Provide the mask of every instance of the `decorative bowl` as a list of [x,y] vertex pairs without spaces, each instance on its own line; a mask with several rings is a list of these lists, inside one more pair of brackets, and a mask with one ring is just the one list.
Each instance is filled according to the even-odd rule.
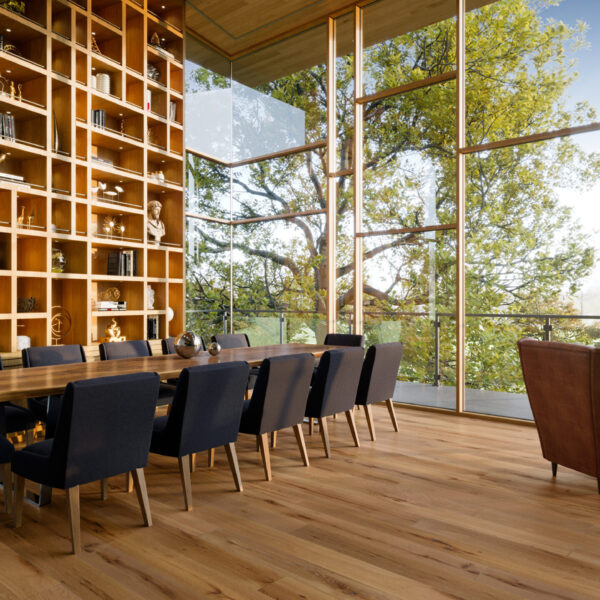
[[177,336],[174,343],[175,350],[178,355],[183,358],[190,358],[198,354],[202,346],[201,340],[198,335],[191,331],[185,331]]
[[221,346],[216,342],[212,342],[208,347],[207,349],[209,353],[210,354],[214,356],[215,356],[219,354],[221,350]]

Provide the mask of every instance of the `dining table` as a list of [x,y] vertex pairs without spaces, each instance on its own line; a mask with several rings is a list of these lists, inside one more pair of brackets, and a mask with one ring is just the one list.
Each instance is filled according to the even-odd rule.
[[[296,343],[283,344],[223,349],[215,356],[204,350],[190,358],[183,358],[176,354],[119,359],[106,361],[94,361],[82,363],[25,368],[14,368],[0,371],[0,401],[19,401],[24,402],[26,398],[61,395],[70,382],[89,379],[145,372],[156,372],[163,380],[177,378],[184,368],[237,361],[245,361],[252,367],[258,367],[265,359],[294,354],[309,353],[319,359],[326,351],[339,348],[338,346]],[[42,506],[51,502],[51,488],[41,485],[38,491],[27,490],[26,499],[37,506]]]

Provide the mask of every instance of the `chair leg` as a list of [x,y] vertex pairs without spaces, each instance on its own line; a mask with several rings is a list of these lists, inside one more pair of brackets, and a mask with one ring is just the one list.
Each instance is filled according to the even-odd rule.
[[208,452],[208,467],[210,468],[214,467],[215,451],[214,447],[213,449],[212,447]]
[[27,429],[26,432],[26,445],[31,445],[33,442],[34,444],[34,430],[32,429]]
[[234,480],[237,491],[242,492],[243,488],[241,476],[238,463],[236,450],[234,442],[225,445],[225,448],[229,464]]
[[298,446],[299,448],[304,465],[307,467],[309,466],[309,460],[306,447],[302,428],[301,424],[293,425],[293,428]]
[[190,455],[190,472],[195,472],[196,470],[196,459],[197,453],[195,453]]
[[149,527],[152,525],[152,519],[150,509],[145,479],[143,467],[131,471],[138,499],[142,513],[145,525]]
[[11,464],[12,463],[8,462],[3,465],[3,477],[4,495],[4,499],[5,511],[9,514],[13,512],[13,500],[12,477]]
[[364,407],[369,431],[372,441],[376,441],[375,428],[373,418],[371,405],[367,404]]
[[309,418],[308,425],[308,435],[310,436],[313,434],[314,422],[312,418]]
[[108,497],[108,479],[106,478],[101,480],[101,500],[105,501]]
[[192,492],[191,488],[190,463],[190,454],[179,458],[178,459],[181,479],[186,511],[192,511]]
[[272,480],[269,446],[268,434],[264,433],[258,436],[259,443],[262,456],[265,477],[268,482]]
[[16,528],[21,527],[22,523],[23,505],[25,490],[25,480],[22,476],[15,474],[14,479],[15,493],[14,516],[14,525]]
[[274,449],[276,448],[277,440],[277,431],[273,431],[271,434],[271,448]]
[[130,472],[127,472],[126,477],[126,492],[130,494],[133,490],[133,481],[132,476]]
[[259,436],[256,436],[256,452],[259,452],[260,450],[260,441]]
[[73,554],[79,554],[81,550],[80,519],[80,505],[79,486],[75,486],[67,489],[66,488],[68,517],[72,543],[72,548]]
[[327,422],[326,418],[318,418],[320,432],[324,447],[326,457],[330,458],[331,455],[329,438]]
[[393,402],[391,398],[386,400],[386,402],[390,416],[394,429],[395,432],[399,432],[397,420],[395,413]]
[[337,413],[334,413],[332,416],[332,417],[335,421],[337,418]]
[[557,476],[557,467],[558,467],[557,463],[553,463],[555,462],[551,463],[552,467],[552,476],[555,477]]
[[360,447],[360,444],[354,418],[353,410],[349,410],[345,412],[347,419],[355,445],[356,447]]

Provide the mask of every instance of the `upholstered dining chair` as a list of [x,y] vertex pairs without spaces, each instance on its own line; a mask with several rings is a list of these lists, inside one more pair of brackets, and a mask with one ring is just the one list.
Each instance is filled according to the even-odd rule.
[[[238,334],[216,334],[211,337],[211,341],[218,343],[221,347],[221,349],[230,349],[250,347],[251,345],[248,337],[246,333],[242,333]],[[247,392],[249,393],[254,387],[256,383],[256,379],[259,371],[259,367],[252,367],[250,370],[250,374],[248,379]],[[275,440],[275,437],[273,437],[273,444]]]
[[12,470],[15,475],[15,527],[21,527],[22,519],[25,478],[50,487],[66,490],[73,553],[79,553],[80,547],[79,486],[127,472],[132,473],[145,524],[149,527],[152,523],[143,470],[147,463],[152,433],[152,428],[160,380],[156,373],[139,373],[128,375],[91,379],[69,383],[63,397],[55,438],[35,443],[15,452],[12,461]]
[[354,347],[360,347],[364,348],[365,339],[364,335],[358,334],[349,334],[329,333],[325,336],[324,345],[330,345]]
[[[32,412],[25,408],[8,401],[4,401],[0,403],[0,434],[10,434],[25,431],[27,443],[33,442],[33,433],[36,421],[36,418]],[[3,370],[3,365],[1,357],[0,360],[0,370]]]
[[[52,346],[39,346],[22,349],[22,363],[24,368],[74,364],[86,362],[85,351],[81,345],[75,344],[74,345]],[[46,422],[46,438],[53,437],[61,404],[61,395],[54,395],[48,397],[28,398],[27,403],[29,408],[38,421]]]
[[376,437],[371,405],[378,402],[385,402],[387,406],[394,430],[399,431],[393,404],[393,396],[397,380],[398,371],[402,356],[403,348],[403,343],[394,342],[372,345],[367,352],[363,364],[356,396],[355,404],[364,407],[371,440],[375,441]]
[[346,416],[355,445],[360,446],[353,413],[363,358],[363,349],[359,347],[350,347],[326,351],[322,356],[313,379],[306,406],[305,416],[311,419],[318,419],[319,425],[326,456],[330,458],[331,454],[327,423],[327,417],[339,413],[344,412]]
[[157,454],[178,458],[186,510],[192,511],[191,468],[191,458],[193,454],[224,445],[237,490],[243,491],[235,447],[238,436],[239,426],[249,369],[248,363],[238,361],[186,368],[181,373],[169,415],[155,418],[150,451]]
[[301,425],[303,419],[313,366],[314,358],[310,353],[293,354],[266,359],[262,362],[251,398],[244,403],[241,421],[239,429],[240,433],[251,434],[257,436],[262,458],[265,476],[269,482],[272,478],[268,434],[287,428],[293,428],[304,465],[310,466]]
[[[130,340],[132,341],[114,342],[107,342],[99,344],[100,360],[114,360],[152,356],[152,351],[149,342],[145,340]],[[158,404],[160,406],[169,405],[172,401],[173,395],[175,391],[175,385],[170,382],[161,382],[159,391]]]
[[4,501],[5,511],[8,513],[12,512],[12,501],[13,497],[11,463],[14,452],[14,448],[10,441],[0,434],[0,465],[2,468],[2,479],[4,491]]
[[526,389],[540,440],[543,457],[552,463],[552,476],[556,478],[558,464],[596,478],[600,494],[600,349],[582,345],[522,339],[518,342],[518,346]]

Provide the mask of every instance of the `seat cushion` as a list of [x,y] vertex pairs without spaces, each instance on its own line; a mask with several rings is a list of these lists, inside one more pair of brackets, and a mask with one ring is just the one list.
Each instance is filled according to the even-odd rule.
[[17,474],[37,483],[56,487],[56,483],[50,471],[50,456],[52,451],[53,439],[49,439],[29,445],[22,449],[15,452],[12,461],[12,471]]
[[14,448],[12,444],[4,436],[0,436],[0,464],[11,462],[11,460],[14,454]]
[[8,402],[2,404],[4,412],[6,427],[5,433],[11,433],[31,429],[35,426],[36,419],[32,413],[27,409]]

